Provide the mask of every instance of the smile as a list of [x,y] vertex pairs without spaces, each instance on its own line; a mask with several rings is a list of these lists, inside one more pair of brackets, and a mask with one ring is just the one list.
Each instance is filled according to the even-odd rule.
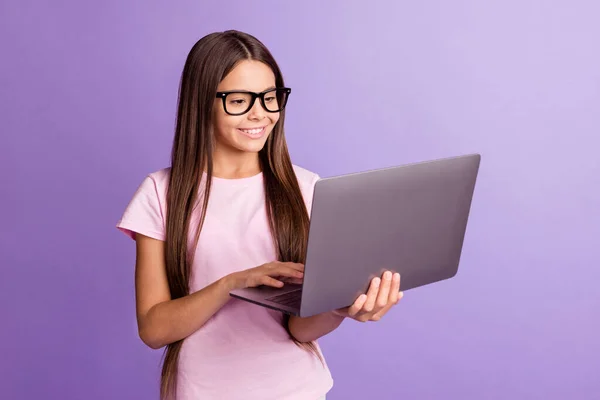
[[266,126],[259,128],[248,129],[244,129],[238,128],[238,132],[239,131],[246,136],[253,138],[259,138],[263,136],[266,131]]

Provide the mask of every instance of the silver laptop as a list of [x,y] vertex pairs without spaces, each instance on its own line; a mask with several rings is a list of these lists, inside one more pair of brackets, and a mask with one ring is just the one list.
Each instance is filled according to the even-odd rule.
[[401,273],[401,291],[452,278],[457,273],[481,157],[478,153],[320,179],[316,184],[313,197],[304,276],[301,284],[286,284],[281,289],[263,286],[232,291],[231,296],[292,315],[306,317],[352,305],[360,294],[366,293],[371,279],[387,270]]

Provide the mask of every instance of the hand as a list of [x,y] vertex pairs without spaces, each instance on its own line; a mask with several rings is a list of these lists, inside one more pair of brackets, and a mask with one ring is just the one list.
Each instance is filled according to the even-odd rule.
[[253,268],[231,274],[227,277],[230,281],[230,287],[232,290],[258,286],[263,285],[280,288],[285,284],[283,282],[302,283],[304,267],[303,264],[288,262],[281,262],[275,261]]
[[400,287],[400,275],[397,273],[392,275],[391,271],[387,271],[382,275],[382,279],[377,277],[372,280],[367,293],[358,297],[352,306],[332,311],[336,315],[351,318],[361,322],[374,321],[378,321],[403,297],[403,293],[399,291]]

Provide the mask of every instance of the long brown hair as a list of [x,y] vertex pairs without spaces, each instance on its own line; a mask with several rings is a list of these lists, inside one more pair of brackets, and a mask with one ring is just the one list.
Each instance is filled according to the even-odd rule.
[[[268,49],[255,37],[239,31],[228,31],[209,34],[198,41],[189,52],[183,71],[180,84],[176,128],[171,158],[170,178],[167,192],[166,243],[165,259],[167,276],[172,300],[189,294],[190,267],[194,256],[195,245],[188,251],[188,235],[194,232],[195,238],[193,244],[197,244],[205,217],[211,185],[214,138],[213,125],[213,107],[218,84],[241,60],[253,60],[263,62],[271,68],[275,76],[277,87],[283,87],[284,83],[281,71]],[[263,174],[267,211],[278,260],[304,263],[308,235],[309,217],[290,158],[284,134],[285,111],[283,110],[264,147],[259,153],[259,160]],[[179,355],[183,340],[168,345],[165,351],[161,379],[161,399],[175,397]],[[323,362],[315,342],[301,343],[292,336],[288,326],[289,316],[284,315],[283,324],[291,339],[298,345],[312,352]],[[191,227],[192,214],[200,200],[202,200],[200,223]],[[205,166],[207,175],[205,185],[199,188]],[[202,188],[202,197],[198,194]]]

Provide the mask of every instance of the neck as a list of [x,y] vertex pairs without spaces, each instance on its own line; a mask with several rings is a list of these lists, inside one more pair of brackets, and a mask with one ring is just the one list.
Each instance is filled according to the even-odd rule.
[[225,152],[215,149],[213,156],[213,176],[226,179],[235,179],[251,177],[261,172],[260,163],[258,153],[249,153],[245,152],[233,153]]

